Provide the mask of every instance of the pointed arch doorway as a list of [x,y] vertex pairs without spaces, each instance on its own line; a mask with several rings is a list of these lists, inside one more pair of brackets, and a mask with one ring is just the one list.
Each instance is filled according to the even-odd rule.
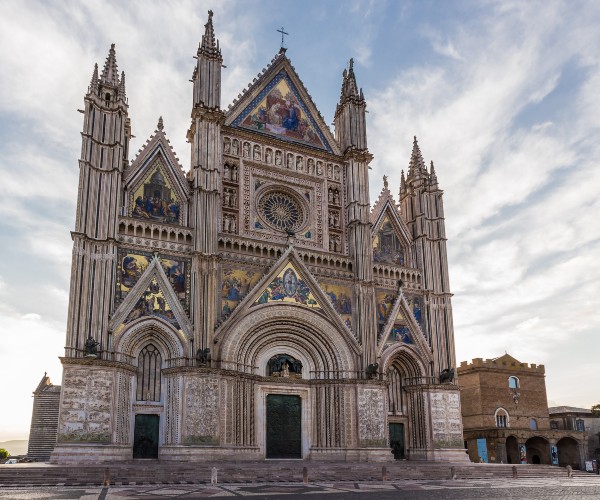
[[277,394],[268,394],[266,400],[266,458],[271,459],[302,459],[302,410],[301,397],[297,395]]

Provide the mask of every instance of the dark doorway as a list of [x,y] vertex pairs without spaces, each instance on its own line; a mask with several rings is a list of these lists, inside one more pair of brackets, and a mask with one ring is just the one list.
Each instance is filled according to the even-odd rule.
[[159,415],[136,414],[135,419],[133,455],[133,459],[158,459]]
[[302,458],[301,445],[301,399],[299,396],[287,395],[267,395],[266,428],[266,458],[293,459]]
[[404,423],[390,423],[389,426],[390,446],[395,459],[398,460],[405,459],[404,432]]

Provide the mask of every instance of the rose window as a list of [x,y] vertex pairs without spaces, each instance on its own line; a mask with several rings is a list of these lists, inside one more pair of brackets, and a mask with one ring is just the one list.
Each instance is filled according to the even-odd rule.
[[260,199],[258,205],[258,211],[267,223],[273,228],[280,231],[295,231],[303,225],[304,221],[304,212],[300,203],[289,194],[276,191],[266,193]]

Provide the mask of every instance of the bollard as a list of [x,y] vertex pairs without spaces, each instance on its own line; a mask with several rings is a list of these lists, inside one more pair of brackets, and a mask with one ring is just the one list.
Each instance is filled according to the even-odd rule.
[[218,471],[216,467],[212,467],[211,472],[211,485],[217,485],[218,481]]
[[518,479],[518,473],[517,468],[518,467],[514,466],[512,468],[512,475],[513,479]]
[[303,482],[304,484],[308,484],[309,480],[308,479],[308,471],[307,467],[303,467]]
[[456,471],[454,466],[452,466],[451,469],[451,478],[452,480],[456,480],[457,478]]
[[110,486],[110,475],[109,468],[105,468],[104,471],[103,486],[106,487]]
[[566,467],[567,475],[568,478],[572,478],[573,476],[573,470],[571,465],[567,465]]
[[384,466],[382,466],[382,481],[388,481],[387,468]]

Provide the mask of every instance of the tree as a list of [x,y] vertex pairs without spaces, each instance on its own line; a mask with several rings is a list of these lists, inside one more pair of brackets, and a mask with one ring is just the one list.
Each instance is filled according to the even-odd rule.
[[600,403],[595,405],[594,404],[591,408],[592,414],[594,417],[600,417]]
[[6,459],[9,455],[9,453],[6,449],[2,448],[0,448],[0,460]]

